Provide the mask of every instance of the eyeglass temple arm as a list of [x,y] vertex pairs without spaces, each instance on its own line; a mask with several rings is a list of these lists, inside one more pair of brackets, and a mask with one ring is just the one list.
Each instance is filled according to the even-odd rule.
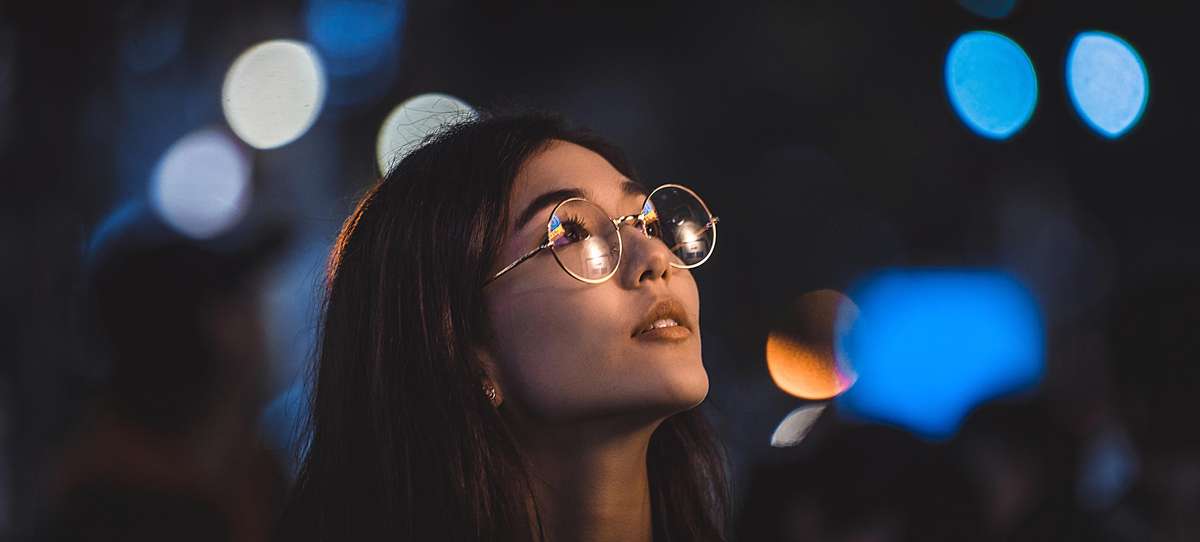
[[538,252],[551,246],[551,242],[549,241],[534,248],[524,255],[502,269],[485,281],[484,285],[485,285],[495,280],[508,271],[512,269],[521,263],[536,255]]

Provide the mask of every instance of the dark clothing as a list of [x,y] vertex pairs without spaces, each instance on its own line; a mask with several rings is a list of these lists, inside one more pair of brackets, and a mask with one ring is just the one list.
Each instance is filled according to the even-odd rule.
[[107,416],[65,453],[53,488],[50,516],[39,538],[57,541],[83,540],[94,541],[216,541],[249,542],[267,540],[285,496],[287,482],[281,465],[274,455],[250,438],[234,442],[220,458],[201,458],[194,447],[177,438],[165,438]]

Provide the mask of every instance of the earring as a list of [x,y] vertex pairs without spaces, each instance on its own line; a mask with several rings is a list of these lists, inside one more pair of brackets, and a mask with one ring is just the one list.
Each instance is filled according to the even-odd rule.
[[497,391],[494,385],[489,380],[483,384],[484,394],[493,405],[494,406],[498,406],[497,401]]

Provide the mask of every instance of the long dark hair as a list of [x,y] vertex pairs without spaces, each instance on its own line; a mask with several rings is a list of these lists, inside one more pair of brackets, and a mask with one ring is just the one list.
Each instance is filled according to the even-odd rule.
[[[484,117],[443,130],[407,156],[363,196],[343,226],[329,261],[319,347],[313,375],[308,444],[297,483],[279,527],[280,540],[541,540],[541,521],[530,517],[531,484],[518,444],[481,390],[482,365],[467,345],[487,343],[482,285],[504,239],[509,194],[521,165],[553,140],[570,141],[602,154],[618,171],[635,178],[621,151],[589,132],[569,128],[560,118],[540,113]],[[690,410],[665,419],[651,438],[648,460],[655,540],[722,540],[730,506],[724,450],[701,412]]]

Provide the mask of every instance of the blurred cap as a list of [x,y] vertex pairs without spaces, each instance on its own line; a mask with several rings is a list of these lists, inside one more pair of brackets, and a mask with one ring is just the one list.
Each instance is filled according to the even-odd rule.
[[89,288],[99,289],[121,285],[132,290],[126,293],[146,295],[160,293],[180,297],[239,287],[252,278],[282,253],[290,243],[291,233],[283,223],[269,222],[256,224],[245,223],[220,236],[206,240],[197,240],[181,234],[168,225],[146,203],[134,201],[116,210],[103,220],[89,241],[85,261]]

